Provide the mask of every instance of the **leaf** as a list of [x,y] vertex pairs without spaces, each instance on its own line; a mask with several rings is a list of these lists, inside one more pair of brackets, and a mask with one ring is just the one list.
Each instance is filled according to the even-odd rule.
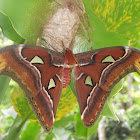
[[11,102],[14,107],[15,110],[22,119],[24,119],[27,115],[31,113],[31,114],[28,119],[32,120],[37,121],[37,120],[34,113],[31,108],[25,96],[23,91],[22,90],[18,85],[14,90],[12,94],[12,97]]
[[104,24],[95,13],[93,9],[94,4],[93,4],[92,0],[87,0],[89,1],[83,0],[85,7],[86,13],[88,14],[90,22],[91,27],[92,25],[93,30],[91,38],[91,44],[93,49],[104,48],[104,47],[115,46],[128,46],[129,44],[129,38],[124,35],[121,35],[117,33],[113,32],[109,32],[105,29],[105,25]]
[[70,86],[67,86],[66,89],[63,89],[62,92],[58,107],[56,115],[56,120],[59,120],[60,119],[73,109],[76,104],[77,104],[77,100],[75,96],[70,88]]
[[[36,42],[37,38],[39,38],[41,35],[42,27],[46,21],[46,19],[50,16],[50,12],[52,12],[55,3],[49,4],[53,1],[48,0],[44,1],[32,0],[19,0],[21,1],[15,0],[1,0],[0,3],[0,12],[1,12],[8,17],[12,24],[15,31],[23,38],[29,41]],[[5,30],[9,31],[6,29],[5,29]],[[1,22],[1,18],[0,20]]]
[[0,25],[3,31],[3,34],[8,38],[12,40],[17,43],[25,42],[24,41],[24,39],[20,36],[19,36],[13,27],[11,22],[8,17],[9,16],[7,16],[0,12]]
[[139,8],[140,6],[139,0],[102,0],[102,2],[98,1],[99,0],[94,0],[94,4],[92,5],[93,9],[98,17],[105,23],[105,26],[107,30],[113,32],[117,32],[120,34],[122,34],[128,36],[130,39],[130,45],[140,48],[140,37],[139,32],[140,22],[139,18],[140,12]]
[[[81,112],[77,113],[75,117],[76,123],[76,134],[75,135],[79,137],[85,137],[86,139],[87,136],[87,132],[88,130],[86,129],[89,129],[85,127],[81,121],[81,117],[80,113]],[[80,129],[79,130],[79,128],[80,128]]]
[[0,105],[4,97],[8,86],[10,81],[10,78],[3,76],[1,76],[0,79]]
[[45,140],[51,140],[55,139],[55,134],[52,132],[48,132],[50,133],[46,136]]
[[26,127],[21,136],[21,139],[19,140],[28,140],[26,139],[34,140],[38,140],[39,139],[39,135],[40,129],[41,128],[39,124],[40,123],[34,122],[29,122]]

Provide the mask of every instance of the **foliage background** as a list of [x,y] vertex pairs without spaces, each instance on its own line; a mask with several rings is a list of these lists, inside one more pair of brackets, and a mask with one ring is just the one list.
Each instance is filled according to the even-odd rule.
[[[0,104],[0,139],[22,139],[20,140],[29,139],[33,140],[40,139],[70,139],[97,139],[97,135],[96,133],[99,121],[91,128],[85,128],[81,122],[79,108],[76,104],[77,104],[74,92],[72,83],[63,91],[57,113],[57,117],[52,130],[49,134],[45,133],[38,123],[28,104],[24,94],[17,84],[12,81],[9,83],[10,80],[4,77],[0,77]],[[91,44],[94,49],[111,46],[133,45],[135,47],[140,48],[140,33],[139,29],[140,27],[139,14],[140,4],[138,0],[101,0],[103,1],[95,0],[83,0],[86,12],[89,18],[90,25],[91,25],[93,30],[89,32],[89,37],[91,41]],[[0,43],[1,47],[9,45],[13,43],[26,43],[35,44],[36,39],[40,36],[41,32],[41,27],[45,19],[51,15],[51,11],[55,11],[56,5],[51,3],[56,1],[21,0],[22,1],[14,0],[0,0],[0,25],[4,35],[15,42],[8,41],[1,35]],[[115,105],[115,110],[117,110],[117,116],[120,116],[120,123],[114,120],[105,119],[106,131],[106,137],[109,139],[114,139],[116,138],[121,139],[125,138],[136,139],[140,138],[140,134],[138,130],[140,127],[139,121],[140,123],[140,101],[138,92],[140,89],[138,83],[137,76],[135,73],[135,78],[133,81],[132,95],[133,97],[133,107],[126,109],[122,108],[122,104],[126,104],[129,100],[126,94],[118,94],[113,101]],[[87,38],[85,35],[81,40],[76,46],[76,50],[77,52],[89,50],[90,46],[87,42]],[[109,117],[116,118],[116,116],[113,111],[112,104],[111,105],[112,99],[110,98],[102,114]],[[111,97],[122,87],[120,82],[113,90]],[[124,82],[124,86],[123,90],[127,88],[127,82]],[[119,132],[120,129],[122,133]]]

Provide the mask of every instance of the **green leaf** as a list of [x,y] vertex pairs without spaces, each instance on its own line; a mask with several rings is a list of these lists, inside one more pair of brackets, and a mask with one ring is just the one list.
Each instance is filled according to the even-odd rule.
[[[53,3],[51,4],[52,1],[48,0],[43,1],[33,0],[19,0],[21,1],[15,0],[1,0],[0,3],[0,12],[1,12],[5,15],[7,15],[13,26],[17,34],[18,34],[23,38],[34,43],[36,42],[37,38],[39,38],[41,35],[42,31],[42,27],[46,21],[46,20],[50,15],[50,11],[51,13],[54,8],[54,5],[57,3]],[[6,28],[5,30],[8,32],[8,31]]]
[[4,97],[8,86],[9,86],[10,78],[4,76],[0,76],[0,105]]
[[94,4],[92,6],[93,11],[95,11],[96,15],[103,21],[107,30],[113,32],[117,32],[120,34],[122,34],[128,36],[130,39],[130,45],[140,48],[140,36],[139,32],[140,22],[139,18],[140,12],[139,8],[140,6],[139,0],[102,0],[102,2],[101,2],[98,0],[94,0]]
[[56,120],[59,120],[60,119],[73,109],[76,104],[77,104],[77,100],[71,89],[69,85],[65,88],[67,89],[63,89],[62,92],[58,107],[56,115]]
[[22,39],[21,36],[19,36],[13,27],[11,22],[8,17],[9,16],[7,16],[0,12],[0,27],[2,28],[3,32],[4,35],[8,38],[17,43],[25,42],[24,41],[23,37]]
[[18,87],[15,88],[12,94],[12,97],[11,102],[14,107],[15,110],[22,119],[24,119],[27,115],[31,113],[31,114],[28,119],[32,120],[37,121],[37,120],[34,113],[31,108],[26,98],[22,89],[18,86]]
[[106,29],[104,24],[95,13],[93,9],[94,5],[95,4],[91,1],[93,0],[83,0],[85,7],[85,9],[89,17],[90,21],[90,25],[92,26],[93,30],[92,37],[91,35],[91,40],[92,48],[95,49],[107,47],[112,46],[128,46],[129,44],[129,38],[124,35],[120,35],[120,34],[114,32],[110,32]]
[[[77,113],[75,117],[76,123],[76,136],[83,137],[85,137],[86,139],[87,135],[88,128],[85,127],[81,121],[81,117],[80,113],[81,112]],[[79,128],[80,128],[80,129],[79,130]]]
[[38,140],[39,139],[39,135],[40,129],[41,128],[39,124],[40,123],[35,122],[31,122],[29,123],[28,123],[26,127],[21,136],[21,139],[19,140],[28,140],[26,139],[34,140]]
[[45,140],[53,140],[55,138],[55,134],[51,132],[48,132],[50,133],[46,136]]

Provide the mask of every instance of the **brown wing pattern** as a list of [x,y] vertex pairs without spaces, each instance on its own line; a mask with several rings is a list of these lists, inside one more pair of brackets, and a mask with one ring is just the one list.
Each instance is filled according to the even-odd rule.
[[62,54],[53,52],[44,48],[40,47],[25,45],[14,45],[0,50],[0,74],[9,76],[17,82],[25,92],[29,102],[31,105],[35,113],[41,124],[47,132],[48,131],[49,131],[53,124],[56,112],[57,107],[59,100],[62,88],[62,79],[63,69],[64,57]]
[[93,125],[100,114],[107,98],[110,94],[111,91],[115,84],[119,81],[126,75],[131,72],[137,71],[139,74],[140,66],[140,51],[134,48],[126,47],[121,46],[123,47],[114,47],[102,49],[97,50],[83,53],[82,54],[78,54],[77,53],[76,58],[79,64],[74,67],[73,71],[76,94],[79,103],[81,114],[81,118],[86,127]]
[[[63,54],[59,53],[40,47],[28,45],[14,45],[0,50],[0,75],[6,75],[10,77],[16,81],[21,87],[24,90],[29,102],[31,105],[40,123],[46,131],[49,131],[53,125],[56,112],[64,80],[64,85],[67,85],[68,82],[70,77],[66,77],[71,74],[70,72],[73,65],[73,72],[76,94],[80,108],[81,116],[83,123],[87,126],[92,126],[100,114],[107,98],[115,84],[126,75],[131,72],[136,71],[140,74],[140,51],[134,48],[126,47],[112,47],[83,53],[74,55],[73,56],[72,52],[66,50],[65,57]],[[69,69],[69,73],[64,71],[65,69]],[[67,56],[67,52],[71,53]],[[63,75],[67,75],[67,76],[63,78]],[[70,55],[72,55],[72,59]]]

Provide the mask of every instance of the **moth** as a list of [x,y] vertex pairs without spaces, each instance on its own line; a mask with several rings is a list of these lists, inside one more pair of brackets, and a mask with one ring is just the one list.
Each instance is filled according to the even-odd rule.
[[131,72],[138,72],[140,75],[140,50],[133,47],[120,46],[105,48],[100,49],[77,54],[73,54],[71,50],[66,49],[64,53],[57,52],[38,46],[24,45],[15,45],[7,47],[0,49],[0,75],[5,75],[10,77],[17,82],[24,91],[28,100],[40,123],[46,131],[50,131],[50,130],[53,125],[57,108],[59,101],[62,89],[66,87],[69,83],[71,79],[71,70],[72,72],[76,95],[80,108],[81,115],[81,119],[84,125],[88,127],[92,126],[98,118],[111,91],[115,84],[121,80],[126,75]]

